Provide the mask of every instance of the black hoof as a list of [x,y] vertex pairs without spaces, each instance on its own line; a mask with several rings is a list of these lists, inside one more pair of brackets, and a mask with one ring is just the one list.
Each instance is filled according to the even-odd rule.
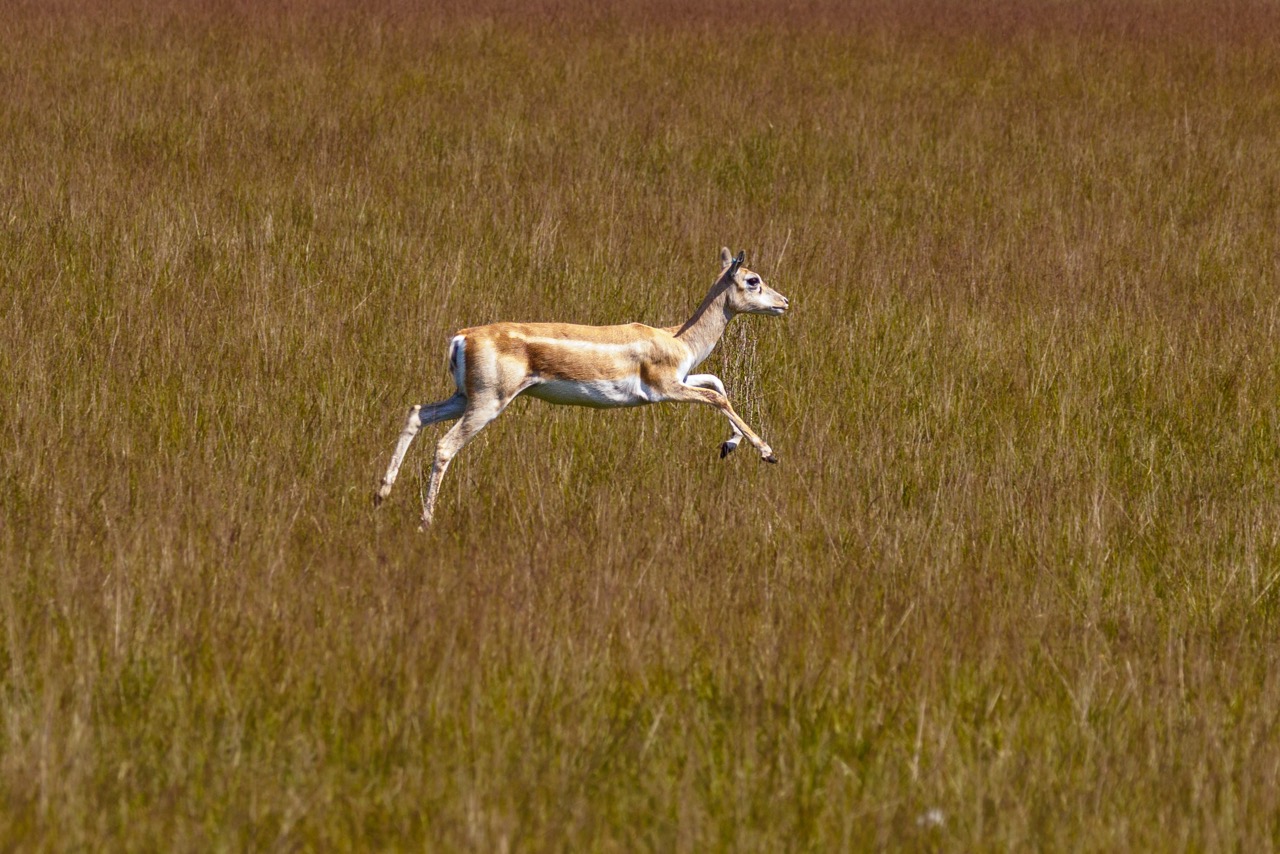
[[733,448],[728,442],[722,444],[720,451],[720,458],[722,459],[726,458]]
[[763,458],[764,461],[775,465],[778,461],[777,455],[771,454]]
[[384,500],[383,496],[379,493],[375,491],[372,497],[372,504],[375,509],[379,507]]

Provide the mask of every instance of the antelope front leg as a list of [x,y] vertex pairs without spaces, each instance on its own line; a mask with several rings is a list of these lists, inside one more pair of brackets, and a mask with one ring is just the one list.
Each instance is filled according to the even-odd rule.
[[[689,375],[685,381],[686,385],[715,390],[727,400],[728,396],[722,381],[714,375],[708,374],[701,375]],[[744,435],[737,425],[731,421],[732,434],[729,439],[722,443],[720,450],[720,458],[724,459],[738,447]]]
[[726,395],[722,394],[719,389],[694,386],[686,382],[677,384],[672,388],[667,390],[665,395],[668,400],[702,403],[719,409],[730,421],[736,431],[745,436],[760,454],[762,460],[771,463],[777,463],[777,458],[770,446],[749,427],[733,409]]

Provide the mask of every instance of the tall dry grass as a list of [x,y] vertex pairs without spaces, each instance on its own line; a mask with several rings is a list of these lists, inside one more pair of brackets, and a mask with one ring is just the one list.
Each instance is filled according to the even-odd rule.
[[[164,4],[13,4],[0,63],[0,587],[0,839],[20,849],[401,848],[463,849],[1274,848],[1280,838],[1278,629],[1277,208],[1280,195],[1280,15],[1272,4],[1182,2],[813,4],[627,2],[603,9],[566,0],[529,6]],[[444,347],[454,328],[500,319],[678,323],[697,305],[728,242],[794,302],[785,320],[741,319],[713,361],[783,461],[716,457],[726,426],[713,413],[669,406],[604,413],[518,402],[453,463],[432,532],[416,536],[416,488],[434,433],[418,440],[393,501],[374,514],[368,500],[408,405],[445,396]]]

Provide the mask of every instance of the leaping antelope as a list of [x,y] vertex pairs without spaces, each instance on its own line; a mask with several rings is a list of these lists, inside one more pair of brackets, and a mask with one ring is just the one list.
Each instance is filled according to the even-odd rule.
[[438,442],[422,515],[423,528],[431,524],[442,478],[455,454],[519,395],[525,394],[553,403],[603,408],[636,406],[664,401],[702,403],[719,409],[732,423],[732,436],[721,445],[721,458],[734,451],[744,436],[768,463],[778,462],[771,448],[733,410],[720,379],[713,375],[689,373],[710,355],[730,320],[739,313],[782,315],[790,301],[763,282],[759,275],[743,266],[745,252],[734,258],[727,247],[720,254],[721,272],[697,311],[681,326],[657,328],[638,323],[612,326],[592,326],[561,323],[497,323],[460,330],[451,340],[447,362],[457,390],[448,400],[412,407],[374,501],[376,506],[389,495],[410,444],[423,425],[459,419]]

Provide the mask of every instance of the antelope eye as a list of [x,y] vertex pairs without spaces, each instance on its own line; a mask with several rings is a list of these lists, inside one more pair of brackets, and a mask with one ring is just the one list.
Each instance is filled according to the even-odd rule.
[[747,279],[747,284],[750,289],[755,290],[759,289],[761,280],[758,276],[753,276]]

